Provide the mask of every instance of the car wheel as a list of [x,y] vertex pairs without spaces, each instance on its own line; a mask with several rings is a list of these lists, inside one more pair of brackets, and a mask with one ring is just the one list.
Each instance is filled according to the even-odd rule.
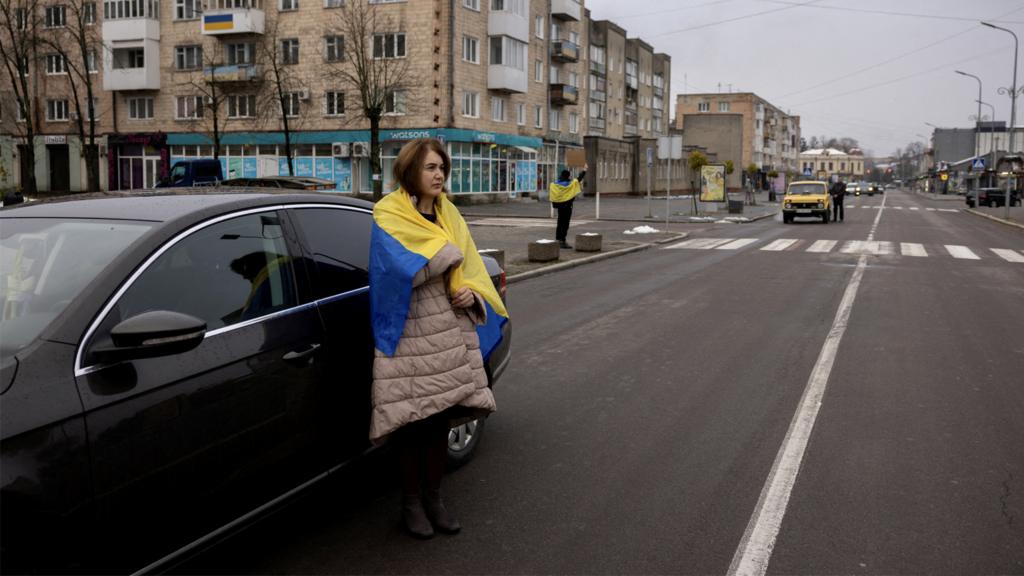
[[449,429],[448,437],[447,462],[449,469],[455,469],[469,462],[472,458],[484,432],[486,419],[481,418]]
[[822,217],[823,223],[827,225],[829,222],[829,215],[826,211],[826,213],[822,215]]

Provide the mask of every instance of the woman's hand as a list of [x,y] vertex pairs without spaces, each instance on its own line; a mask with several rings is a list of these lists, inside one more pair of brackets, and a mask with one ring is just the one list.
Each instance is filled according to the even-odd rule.
[[473,291],[466,287],[462,287],[455,292],[452,296],[451,300],[453,308],[461,309],[468,308],[474,305],[475,301],[475,296]]

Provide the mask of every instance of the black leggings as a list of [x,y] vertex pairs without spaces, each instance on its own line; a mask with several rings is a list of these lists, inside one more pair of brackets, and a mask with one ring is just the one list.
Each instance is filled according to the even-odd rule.
[[833,221],[840,220],[844,220],[844,215],[843,198],[837,198],[839,199],[833,198],[833,214],[832,219]]
[[572,214],[573,206],[573,199],[566,202],[552,203],[557,212],[556,240],[560,242],[565,242],[567,235]]
[[447,458],[448,416],[443,413],[433,415],[425,419],[410,423],[395,432],[395,439],[399,456],[403,493],[407,495],[419,495],[423,487],[430,492],[439,490]]

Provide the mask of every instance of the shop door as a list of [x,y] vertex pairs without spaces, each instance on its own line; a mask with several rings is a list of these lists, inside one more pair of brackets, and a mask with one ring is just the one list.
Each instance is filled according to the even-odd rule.
[[47,150],[49,158],[49,167],[50,191],[57,192],[63,192],[70,191],[69,154],[67,145],[47,145]]
[[18,152],[20,165],[19,169],[20,179],[20,183],[23,189],[28,183],[30,173],[34,170],[34,165],[29,161],[28,154],[29,147],[26,145],[18,145]]

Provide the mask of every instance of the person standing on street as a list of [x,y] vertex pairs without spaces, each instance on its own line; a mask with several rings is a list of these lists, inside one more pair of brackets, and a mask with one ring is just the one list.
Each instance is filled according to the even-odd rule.
[[844,220],[844,209],[843,202],[846,192],[846,184],[843,182],[838,180],[832,184],[829,191],[832,199],[833,209],[833,214],[832,221],[834,222]]
[[583,169],[575,179],[571,178],[569,170],[562,170],[559,179],[549,185],[549,199],[557,212],[556,239],[559,243],[560,248],[567,249],[573,249],[566,241],[572,213],[574,198],[582,192],[581,183],[585,176],[588,165],[585,164]]
[[436,530],[450,535],[459,532],[462,526],[441,500],[440,485],[447,458],[449,429],[492,413],[496,407],[483,361],[501,340],[501,326],[509,316],[492,282],[461,214],[445,194],[444,185],[450,173],[451,162],[442,144],[433,138],[407,142],[396,159],[392,171],[399,188],[378,201],[374,208],[370,248],[370,312],[375,346],[369,438],[376,445],[391,436],[399,456],[403,495],[401,514],[405,529],[416,538],[431,538]]

